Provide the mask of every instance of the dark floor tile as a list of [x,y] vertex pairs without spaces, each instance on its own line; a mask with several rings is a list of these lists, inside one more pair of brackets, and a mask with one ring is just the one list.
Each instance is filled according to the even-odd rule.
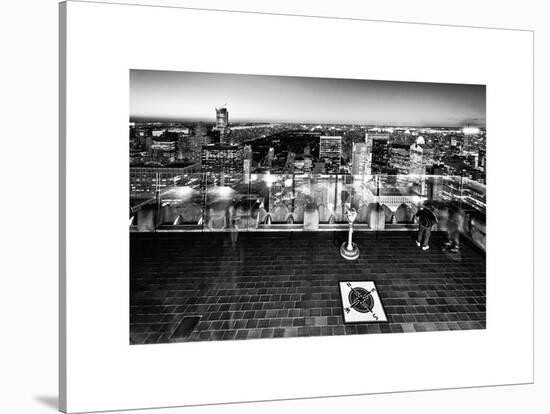
[[[271,233],[240,233],[238,244],[241,249],[234,251],[223,233],[131,233],[130,344],[188,341],[244,339],[260,338],[265,329],[273,329],[273,335],[289,337],[318,335],[338,335],[368,332],[394,333],[427,330],[484,329],[486,324],[485,255],[465,243],[459,259],[449,257],[436,250],[421,255],[407,232],[356,232],[353,237],[365,248],[356,262],[341,261],[334,246],[332,233]],[[389,324],[344,325],[338,283],[344,274],[349,280],[375,280],[389,320]],[[201,321],[184,338],[171,338],[182,318],[202,313]],[[445,235],[434,231],[432,238],[434,246],[443,243]],[[216,243],[217,249],[204,249],[204,243]]]

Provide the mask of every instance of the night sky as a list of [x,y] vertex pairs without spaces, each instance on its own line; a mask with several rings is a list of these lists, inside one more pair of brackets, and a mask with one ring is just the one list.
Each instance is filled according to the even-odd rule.
[[401,126],[435,126],[462,127],[467,125],[485,127],[486,117],[486,90],[484,85],[449,84],[296,77],[137,70],[130,70],[130,119],[187,120],[215,121],[215,107],[227,104],[230,122],[269,122],[351,124]]

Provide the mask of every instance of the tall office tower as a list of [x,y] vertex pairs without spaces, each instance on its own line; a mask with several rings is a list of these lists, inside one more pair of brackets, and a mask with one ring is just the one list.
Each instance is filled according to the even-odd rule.
[[341,164],[342,148],[342,140],[341,136],[321,136],[320,140],[319,159],[325,162],[326,169],[328,173],[339,173]]
[[245,145],[243,149],[243,168],[244,184],[248,184],[250,179],[250,175],[252,167],[253,153],[251,145]]
[[427,182],[427,195],[428,199],[438,201],[442,200],[442,192],[444,187],[443,185],[445,180],[444,175],[445,173],[444,166],[440,164],[435,164],[426,168],[426,172],[429,176]]
[[202,156],[202,147],[211,143],[210,137],[206,135],[196,136],[189,137],[189,147],[188,158],[193,161],[200,161]]
[[410,167],[409,174],[416,175],[418,176],[419,189],[421,198],[427,196],[426,177],[426,170],[425,155],[424,146],[420,143],[425,141],[420,136],[415,143],[410,146]]
[[176,145],[176,159],[179,161],[183,161],[185,158],[188,153],[189,155],[189,137],[187,136],[179,136]]
[[371,158],[372,154],[368,150],[367,143],[354,143],[352,150],[352,175],[371,175]]
[[294,152],[290,151],[289,151],[287,155],[286,161],[285,164],[285,170],[288,170],[293,171],[296,158],[296,154]]
[[394,169],[399,174],[408,174],[410,167],[410,145],[406,144],[395,144],[395,143],[390,146],[390,162],[389,160],[390,168]]
[[478,152],[478,167],[485,168],[486,166],[486,150],[482,149],[479,149]]
[[253,159],[253,155],[252,146],[248,144],[249,145],[244,145],[243,151],[243,155],[244,159],[252,160]]
[[273,160],[275,159],[275,149],[272,147],[270,147],[267,154],[264,159],[264,166],[268,167],[272,167]]
[[409,158],[410,162],[409,167],[409,174],[414,174],[418,175],[425,174],[425,166],[423,160],[423,153],[424,151],[422,145],[415,143],[410,146]]
[[224,143],[215,143],[202,146],[201,167],[201,172],[214,173],[224,173],[230,175],[236,175],[242,173],[243,169],[243,149],[237,145],[233,145]]
[[228,115],[228,111],[226,107],[224,106],[223,106],[219,108],[216,108],[216,128],[220,129],[227,128],[229,123]]
[[135,124],[134,122],[130,122],[129,125],[129,135],[130,145],[135,145],[135,144],[137,141],[137,137]]
[[176,141],[158,141],[154,140],[150,148],[151,154],[151,160],[157,162],[164,163],[173,163],[176,159]]
[[206,135],[207,131],[205,126],[201,123],[197,123],[194,129],[194,132],[195,136],[202,136]]
[[372,146],[371,169],[373,174],[378,174],[384,171],[389,165],[389,133],[368,133],[366,136],[366,141],[372,141]]
[[229,138],[230,134],[229,121],[229,117],[227,107],[226,109],[225,105],[219,108],[215,108],[216,112],[216,125],[214,129],[219,132],[220,136],[220,143],[228,143]]
[[464,135],[462,143],[462,151],[466,152],[470,150],[471,136],[469,135]]

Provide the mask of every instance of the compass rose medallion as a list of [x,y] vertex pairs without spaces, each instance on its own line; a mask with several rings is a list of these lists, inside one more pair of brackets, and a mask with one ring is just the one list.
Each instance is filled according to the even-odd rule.
[[340,282],[340,286],[345,323],[358,322],[387,322],[386,316],[376,289],[373,282],[369,281],[361,282]]

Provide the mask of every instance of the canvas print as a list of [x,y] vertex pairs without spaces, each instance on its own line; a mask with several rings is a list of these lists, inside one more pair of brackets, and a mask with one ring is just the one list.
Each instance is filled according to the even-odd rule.
[[228,340],[243,340],[367,334],[393,334],[480,329],[486,328],[486,86],[482,85],[147,70],[130,70],[129,159],[130,316],[128,337],[131,345]]

